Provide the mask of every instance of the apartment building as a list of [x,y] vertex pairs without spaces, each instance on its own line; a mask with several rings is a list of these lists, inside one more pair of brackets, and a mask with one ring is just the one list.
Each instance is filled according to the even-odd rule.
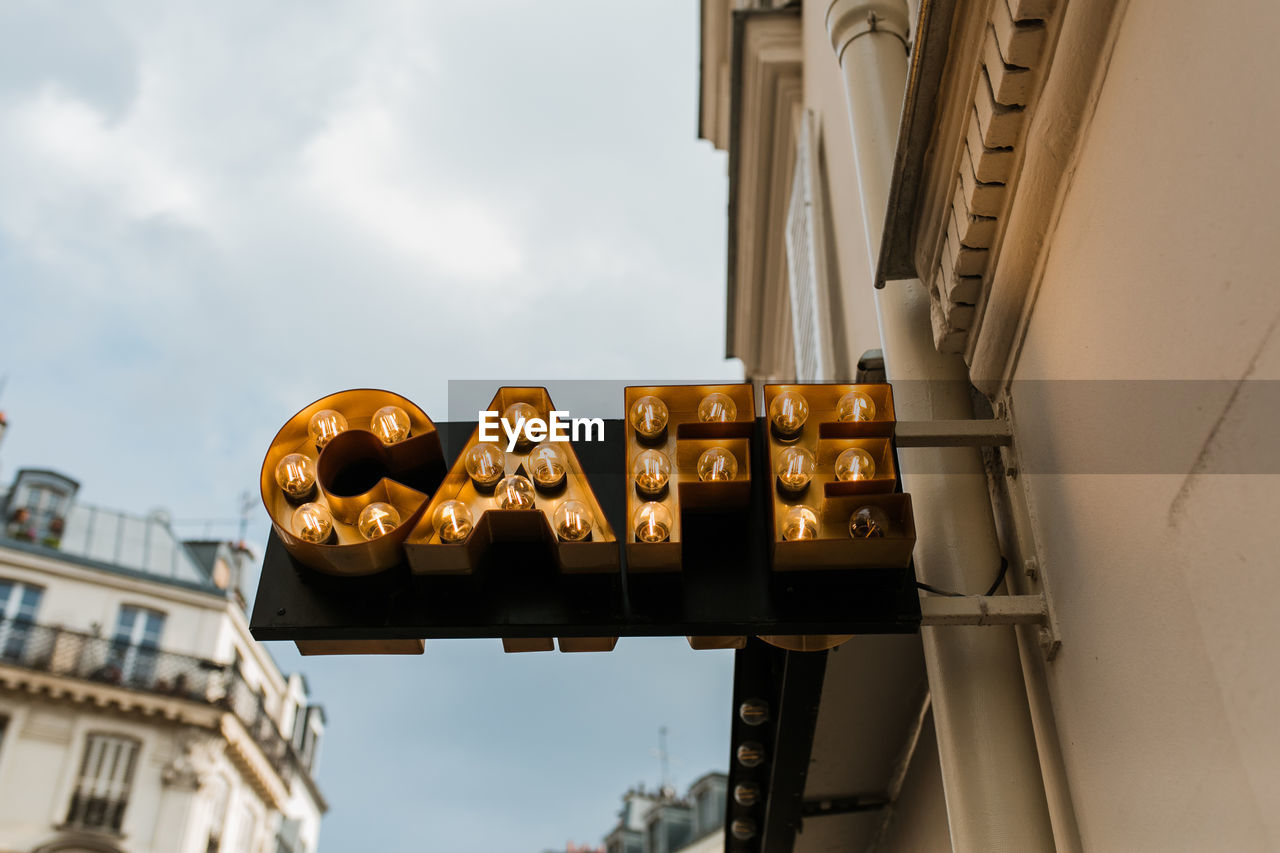
[[328,807],[314,779],[326,720],[300,675],[283,676],[265,649],[250,638],[239,581],[248,553],[244,546],[218,541],[179,541],[163,512],[142,518],[77,502],[78,483],[56,471],[22,469],[0,499],[5,526],[0,537],[0,852],[93,851],[97,853],[310,853],[317,848],[321,817]]

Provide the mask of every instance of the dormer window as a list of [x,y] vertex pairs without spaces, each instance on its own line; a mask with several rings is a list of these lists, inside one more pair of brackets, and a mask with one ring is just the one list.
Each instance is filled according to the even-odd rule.
[[78,486],[77,482],[53,471],[30,469],[23,469],[18,472],[6,506],[6,533],[10,538],[59,547],[65,527],[65,520]]

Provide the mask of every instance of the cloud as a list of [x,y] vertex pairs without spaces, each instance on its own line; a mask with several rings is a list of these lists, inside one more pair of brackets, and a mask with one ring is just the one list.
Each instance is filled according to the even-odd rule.
[[[7,225],[34,235],[39,215],[53,208],[83,204],[87,196],[108,202],[117,214],[133,219],[169,217],[196,225],[200,219],[200,193],[195,181],[146,142],[148,134],[140,132],[133,121],[111,124],[106,116],[89,103],[48,82],[33,95],[16,104],[7,123],[8,152],[17,168],[7,169],[11,181],[26,190],[28,205],[4,204]],[[14,220],[24,212],[34,217],[24,222]]]
[[[0,375],[10,375],[2,403],[12,422],[0,452],[6,476],[22,464],[55,467],[81,480],[83,499],[136,513],[164,504],[179,518],[234,518],[241,490],[253,490],[267,442],[294,410],[340,388],[370,386],[396,390],[443,418],[451,378],[737,378],[742,368],[724,359],[724,157],[695,140],[697,11],[682,0],[637,4],[510,2],[500,6],[318,0],[57,4],[0,3]],[[375,807],[416,814],[420,791],[396,764],[405,730],[429,702],[432,727],[409,732],[424,755],[434,748],[452,760],[430,768],[435,824],[379,849],[494,850],[547,843],[604,829],[624,784],[653,777],[647,753],[658,724],[701,734],[687,764],[693,774],[724,755],[724,713],[709,722],[704,709],[724,702],[723,686],[678,655],[584,659],[508,660],[492,644],[476,657],[471,647],[431,649],[421,678],[399,660],[373,670],[360,662],[284,660],[305,670],[335,713],[321,779],[336,804],[322,836],[326,849],[358,849],[372,836]],[[530,743],[564,756],[558,788],[491,805],[510,812],[509,829],[454,819],[477,807],[464,794],[491,784],[437,736],[457,730],[481,767],[505,766]],[[541,674],[555,675],[563,705],[521,716],[504,705],[503,678],[538,691]],[[601,698],[617,701],[618,715],[579,726],[569,709]],[[371,755],[386,775],[370,800],[359,784]],[[395,696],[397,731],[387,728],[382,708],[357,697]],[[235,535],[233,524],[189,527],[193,535]],[[256,509],[248,535],[265,541],[266,515]],[[631,665],[641,667],[649,685],[637,700]],[[492,729],[501,730],[501,746],[482,754]],[[723,656],[707,670],[728,672]]]
[[421,166],[422,156],[414,157],[393,114],[382,105],[366,105],[334,115],[323,132],[309,142],[302,154],[307,190],[341,216],[345,225],[358,229],[375,243],[403,253],[426,265],[427,270],[468,280],[514,275],[522,270],[523,254],[517,235],[492,203],[468,196],[458,188],[450,187],[440,168],[428,169],[426,175],[414,174]]

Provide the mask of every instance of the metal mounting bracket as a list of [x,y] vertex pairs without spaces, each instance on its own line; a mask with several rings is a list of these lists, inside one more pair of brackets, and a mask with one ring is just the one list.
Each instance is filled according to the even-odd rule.
[[1015,430],[1011,402],[1006,396],[997,401],[995,418],[897,422],[894,441],[899,448],[920,447],[992,447],[996,469],[989,472],[991,498],[1011,567],[1006,577],[1008,596],[923,596],[921,602],[924,625],[1038,625],[1036,640],[1046,661],[1053,659],[1062,643],[1053,609],[1051,589],[1036,537],[1037,521],[1034,505],[1026,489],[1014,436]]
[[921,595],[922,625],[931,626],[954,625],[994,625],[1045,624],[1048,617],[1047,603],[1042,595],[968,596],[955,597],[949,596]]
[[912,447],[1011,446],[1012,436],[1008,422],[1001,418],[994,419],[970,420],[897,421],[894,434],[896,443],[898,447]]

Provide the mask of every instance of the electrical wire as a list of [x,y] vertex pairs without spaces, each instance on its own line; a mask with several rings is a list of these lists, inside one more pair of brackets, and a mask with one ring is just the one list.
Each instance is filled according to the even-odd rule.
[[[926,583],[917,581],[917,588],[936,595],[951,597],[966,597],[970,594],[941,589]],[[984,595],[989,597],[993,595],[1005,578],[1008,567],[1008,560],[1002,555],[999,570],[995,579]]]

